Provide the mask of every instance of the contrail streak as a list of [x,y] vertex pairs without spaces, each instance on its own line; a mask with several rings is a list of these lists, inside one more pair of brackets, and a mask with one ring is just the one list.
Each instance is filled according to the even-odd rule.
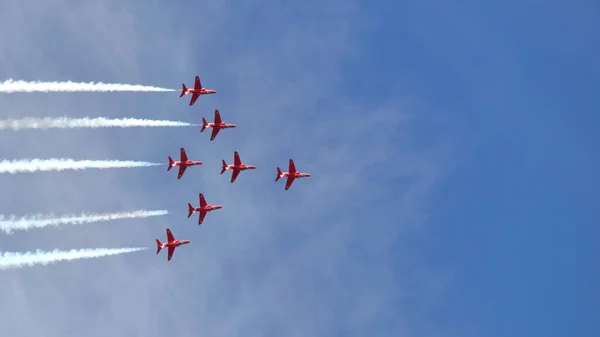
[[198,124],[192,124],[184,122],[175,121],[140,119],[132,118],[114,119],[110,119],[102,117],[96,118],[69,118],[67,117],[53,118],[48,117],[42,118],[27,117],[22,119],[14,119],[0,120],[0,129],[10,129],[14,131],[19,131],[25,129],[40,129],[44,130],[54,128],[112,128],[116,127],[121,128],[146,127],[173,127],[196,126],[201,126]]
[[164,165],[160,163],[155,163],[135,161],[103,160],[85,160],[77,161],[72,159],[56,158],[50,159],[40,159],[6,160],[0,161],[0,173],[8,173],[12,174],[21,173],[28,173],[40,171],[54,171],[75,170],[96,169],[119,168],[130,168],[156,166]]
[[27,266],[42,265],[46,265],[61,261],[69,261],[79,259],[97,258],[107,256],[135,252],[147,249],[148,248],[126,248],[114,249],[101,248],[97,249],[85,249],[65,251],[56,250],[48,252],[37,250],[33,252],[17,253],[19,252],[3,252],[0,256],[0,270],[19,268]]
[[98,82],[91,82],[87,83],[83,82],[73,82],[69,81],[65,82],[60,82],[26,81],[9,79],[0,83],[0,92],[4,93],[27,92],[113,92],[117,91],[124,92],[166,92],[179,91],[177,90],[150,86],[123,84],[114,84]]
[[58,218],[52,214],[43,214],[27,215],[22,217],[18,217],[14,215],[10,215],[7,217],[0,215],[0,229],[7,234],[11,234],[15,231],[26,231],[33,228],[56,227],[63,225],[77,225],[125,219],[144,218],[167,215],[169,212],[165,210],[152,211],[142,210],[137,211],[106,213],[84,213],[77,215],[64,215]]

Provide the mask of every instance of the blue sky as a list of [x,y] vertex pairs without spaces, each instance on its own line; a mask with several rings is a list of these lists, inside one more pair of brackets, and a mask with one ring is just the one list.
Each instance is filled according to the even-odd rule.
[[[204,85],[219,92],[201,99],[191,108],[175,93],[1,94],[0,116],[138,117],[198,122],[218,108],[224,120],[239,125],[235,130],[224,130],[213,143],[196,128],[26,131],[0,133],[1,158],[57,157],[165,161],[165,167],[0,176],[0,214],[100,212],[166,208],[173,213],[167,217],[25,232],[0,237],[0,248],[5,251],[138,246],[153,246],[155,237],[164,241],[166,226],[180,239],[192,239],[192,244],[178,249],[171,263],[149,251],[107,258],[4,271],[0,276],[0,326],[21,336],[179,335],[186,336],[597,336],[600,308],[597,192],[599,83],[600,77],[599,5],[591,1],[507,1],[492,3],[464,1],[458,5],[429,0],[380,3],[357,1],[220,1],[201,3],[107,1],[79,4],[64,0],[11,2],[0,5],[0,72],[2,79],[97,81],[178,88],[200,74]],[[201,228],[186,218],[187,201],[196,204],[198,192],[225,208],[208,215]],[[191,158],[206,162],[202,167],[189,169],[181,181],[165,169],[167,155],[175,156],[183,145]],[[289,192],[273,182],[277,166],[285,167],[289,158],[313,178],[296,181]],[[258,165],[258,170],[242,173],[234,185],[229,183],[229,175],[219,176],[221,158],[230,162],[236,149],[245,163]]]

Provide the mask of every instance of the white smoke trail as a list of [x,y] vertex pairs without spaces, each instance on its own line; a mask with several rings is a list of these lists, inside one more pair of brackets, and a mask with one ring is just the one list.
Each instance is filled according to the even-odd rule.
[[23,80],[14,81],[12,78],[0,83],[0,92],[6,93],[25,92],[113,92],[117,91],[140,92],[166,92],[179,91],[177,90],[150,86],[123,84],[114,84],[98,82],[99,83],[91,82],[87,83],[83,82],[73,82],[69,81],[65,82],[21,81]]
[[164,165],[160,163],[155,163],[135,161],[103,160],[85,160],[77,161],[72,159],[56,158],[50,159],[40,159],[6,160],[0,161],[0,173],[8,173],[13,174],[27,172],[28,173],[40,171],[54,171],[75,170],[96,169],[119,168],[130,168],[156,166]]
[[0,256],[0,270],[19,268],[27,266],[40,265],[38,264],[45,265],[61,261],[69,261],[79,259],[97,258],[107,256],[140,251],[149,248],[126,248],[114,249],[101,248],[97,249],[85,249],[65,251],[56,250],[48,252],[37,250],[33,252],[17,253],[19,252],[3,252]]
[[10,129],[14,131],[19,131],[23,129],[40,129],[44,130],[54,128],[111,128],[115,127],[122,128],[145,127],[173,127],[196,126],[200,125],[177,121],[138,119],[134,118],[110,119],[102,117],[96,118],[69,118],[67,117],[53,118],[48,117],[42,118],[27,117],[22,119],[14,119],[0,120],[0,129]]
[[26,231],[33,228],[56,227],[63,225],[77,225],[94,223],[98,222],[119,220],[124,219],[145,218],[166,215],[170,212],[163,210],[153,211],[141,210],[136,211],[107,213],[83,213],[79,215],[65,215],[58,218],[52,214],[38,214],[19,217],[13,215],[5,216],[0,214],[0,229],[7,234],[11,234],[15,231]]

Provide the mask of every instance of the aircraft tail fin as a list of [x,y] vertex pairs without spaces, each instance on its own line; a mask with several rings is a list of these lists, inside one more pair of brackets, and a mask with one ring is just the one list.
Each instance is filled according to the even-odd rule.
[[282,172],[278,166],[277,168],[277,176],[275,180],[276,183],[281,177],[282,173]]
[[221,174],[222,174],[226,171],[227,165],[225,161],[226,160],[222,160],[222,169],[220,173]]
[[162,247],[162,243],[157,239],[156,238],[157,248],[156,254],[157,254],[161,251]]
[[200,132],[202,132],[207,128],[208,124],[205,118],[203,116],[202,120],[202,124],[203,124],[201,129]]
[[188,90],[185,84],[183,82],[182,84],[182,88],[180,96],[179,96],[180,98],[184,96],[186,91]]
[[167,171],[171,171],[170,170],[173,166],[174,162],[170,156],[168,158],[169,163]]
[[188,219],[194,212],[194,208],[189,202],[188,205]]

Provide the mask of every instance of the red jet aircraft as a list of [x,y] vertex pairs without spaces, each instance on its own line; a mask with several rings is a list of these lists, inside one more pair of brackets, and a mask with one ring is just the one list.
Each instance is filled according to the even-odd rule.
[[287,172],[282,172],[280,168],[278,166],[277,169],[277,176],[275,180],[276,183],[280,178],[287,177],[287,181],[286,183],[285,190],[288,190],[291,186],[293,182],[296,178],[300,178],[311,177],[311,174],[307,173],[302,173],[296,170],[296,168],[294,163],[292,159],[290,159],[289,162],[289,171]]
[[222,207],[221,205],[213,205],[207,204],[207,203],[202,193],[199,194],[199,199],[200,205],[198,208],[194,208],[189,202],[188,205],[188,210],[189,208],[188,219],[194,212],[199,212],[199,218],[198,225],[201,225],[207,213],[214,210],[219,209],[223,208]]
[[192,96],[189,105],[192,106],[196,101],[200,95],[212,94],[216,94],[216,90],[208,89],[202,87],[201,82],[199,76],[196,76],[195,79],[194,89],[188,89],[184,83],[182,83],[182,88],[180,96],[180,98],[184,96],[185,95],[191,94]]
[[252,165],[247,165],[241,162],[241,160],[237,151],[235,151],[234,154],[234,164],[232,165],[227,165],[226,160],[222,160],[222,167],[221,174],[223,174],[226,170],[230,170],[234,171],[232,172],[231,183],[233,183],[236,179],[240,172],[243,171],[250,169],[256,169],[256,166]]
[[184,173],[188,166],[202,165],[203,163],[200,161],[196,161],[188,160],[188,158],[184,149],[185,148],[180,148],[180,161],[174,162],[170,156],[168,157],[169,163],[169,165],[167,171],[171,171],[169,170],[174,167],[179,166],[179,171],[177,179],[180,179]]
[[230,128],[236,128],[236,124],[229,124],[222,122],[219,111],[215,109],[214,116],[214,121],[213,123],[209,123],[204,119],[206,118],[202,118],[202,123],[203,123],[202,127],[200,131],[201,132],[208,128],[213,128],[211,136],[210,141],[213,141],[221,129]]
[[157,239],[156,238],[157,248],[156,255],[160,252],[162,248],[168,248],[168,261],[170,261],[172,257],[176,247],[181,246],[179,245],[189,244],[191,240],[176,240],[171,232],[169,228],[166,229],[167,237],[167,241],[166,243],[162,243]]

